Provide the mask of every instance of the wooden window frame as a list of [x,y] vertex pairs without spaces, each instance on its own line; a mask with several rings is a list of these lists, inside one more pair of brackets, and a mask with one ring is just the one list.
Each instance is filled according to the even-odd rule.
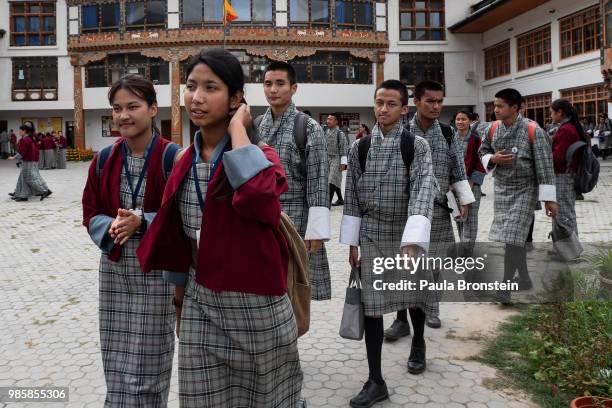
[[[601,24],[602,17],[599,4],[584,9],[559,19],[559,40],[560,58],[564,59],[599,50],[602,46],[603,36]],[[587,38],[592,39],[594,47],[587,49],[587,39],[585,39],[585,29],[591,25],[594,30],[594,36]],[[574,45],[578,45],[579,50],[575,52]],[[574,34],[577,34],[577,38],[574,38]]]
[[517,69],[520,71],[551,63],[551,24],[543,26],[517,36]]
[[[414,83],[409,83],[403,78],[401,78],[402,74],[402,62],[406,63],[410,66],[414,67],[415,72],[412,73],[415,74],[417,67],[420,65],[416,63],[415,59],[417,55],[422,56],[434,58],[441,58],[441,68],[439,73],[441,77],[441,80],[431,73],[431,70],[428,70],[425,74],[423,79],[431,79],[441,83],[443,86],[445,83],[445,68],[444,64],[445,60],[444,53],[442,52],[418,52],[414,53],[399,53],[400,75],[400,80],[408,87],[413,88],[418,84]],[[407,58],[410,61],[406,61]]]
[[[238,26],[242,27],[247,26],[274,26],[276,21],[276,0],[269,0],[272,8],[271,19],[264,21],[253,21],[252,19],[254,7],[253,0],[249,0],[251,17],[251,20],[247,21],[240,21],[236,20],[230,23],[233,26]],[[183,19],[184,1],[186,0],[180,0],[180,28],[184,29],[217,26],[223,26],[223,19],[219,20],[204,20],[200,23],[184,23]],[[204,0],[200,0],[202,11],[204,11]]]
[[[11,71],[11,77],[12,101],[37,100],[57,100],[58,83],[59,83],[58,74],[58,57],[12,57],[11,62],[12,66]],[[40,87],[34,87],[30,85],[30,67],[34,67],[33,66],[41,68],[55,68],[56,75],[55,80],[55,84],[44,84]],[[21,66],[26,68],[24,73],[26,83],[26,87],[17,87],[15,84],[17,71]],[[18,99],[14,96],[19,92],[25,92],[26,96],[24,99]],[[45,91],[54,93],[55,98],[44,98]],[[33,92],[40,92],[40,98],[30,98],[29,95]],[[44,72],[42,77],[45,77]]]
[[494,107],[495,102],[493,101],[489,102],[485,102],[484,104],[484,108],[485,116],[484,120],[481,121],[483,122],[489,122],[491,118],[491,116],[494,112],[495,106]]
[[489,80],[511,74],[510,57],[510,39],[505,40],[485,49],[484,51],[485,73],[485,80]]
[[[524,102],[523,113],[524,116],[537,122],[544,130],[547,124],[551,122],[550,111],[550,106],[552,102],[552,92],[547,93],[528,95],[524,96],[525,104]],[[541,116],[542,122],[538,121],[539,113]]]
[[120,3],[91,3],[87,4],[81,4],[81,17],[82,15],[82,7],[91,6],[97,6],[97,24],[96,28],[83,28],[83,18],[80,19],[80,32],[84,34],[93,34],[97,33],[119,31],[122,29],[122,25],[121,12],[119,12],[119,18],[117,22],[117,26],[108,26],[102,27],[101,23],[102,21],[102,6],[107,5],[119,6],[120,8]]
[[[170,68],[169,63],[161,58],[148,57],[135,53],[127,53],[123,54],[110,54],[104,59],[90,63],[85,66],[85,87],[88,88],[111,87],[113,82],[111,74],[112,70],[118,68],[124,70],[123,75],[128,74],[127,70],[130,68],[145,68],[145,77],[153,81],[151,77],[151,67],[160,67],[160,75],[162,65],[166,65],[168,74],[168,83],[164,82],[154,83],[154,85],[170,85]],[[99,69],[104,71],[106,81],[106,85],[102,86],[90,86],[89,81],[89,69]],[[148,59],[143,63],[134,63],[129,60],[130,56],[140,55],[139,56]],[[121,56],[123,61],[120,64],[110,63],[110,57]]]
[[[399,37],[400,41],[446,41],[445,4],[445,0],[438,0],[442,2],[442,7],[431,7],[431,0],[422,0],[426,3],[424,8],[417,8],[416,4],[418,0],[400,0],[399,11]],[[421,13],[425,12],[425,26],[416,26],[416,13]],[[431,13],[440,13],[440,26],[431,26]],[[411,13],[411,25],[402,26],[402,13]],[[425,33],[427,38],[416,38],[417,31],[425,31]],[[441,31],[441,38],[437,39],[432,38],[432,32]],[[411,32],[411,39],[402,39],[402,32]],[[409,2],[412,5],[405,5]]]
[[[123,28],[125,32],[132,31],[139,31],[156,30],[167,29],[168,21],[167,4],[167,0],[129,0],[125,2],[125,8],[124,15],[122,21]],[[147,7],[152,1],[161,2],[165,5],[164,19],[164,23],[148,23],[146,19],[147,19]],[[135,3],[142,3],[144,7],[145,11],[145,22],[142,24],[134,24],[128,25],[127,21],[128,15],[128,5]]]
[[331,28],[333,15],[332,10],[332,0],[326,0],[328,3],[328,22],[312,22],[312,0],[299,0],[308,2],[308,9],[309,21],[295,21],[291,19],[291,0],[287,0],[287,22],[289,27],[298,27],[321,28]]
[[[337,13],[335,8],[334,10],[334,22],[337,29],[346,29],[361,30],[374,31],[376,24],[376,13],[375,9],[376,7],[376,3],[371,1],[371,0],[337,0],[334,5],[335,6],[337,5],[338,1],[342,1],[348,3],[352,3],[353,23],[339,23],[337,20]],[[355,4],[369,4],[371,12],[371,25],[357,23],[357,13],[356,9]]]
[[[17,47],[40,46],[57,46],[57,19],[55,22],[53,31],[44,31],[44,17],[51,17],[56,18],[56,12],[57,8],[55,2],[43,1],[35,2],[9,2],[10,38],[10,47]],[[39,32],[29,31],[29,17],[39,17]],[[18,17],[24,17],[24,32],[15,32],[16,25],[14,20]],[[24,36],[25,43],[21,45],[16,44],[15,37]],[[38,37],[40,44],[30,44],[29,37]],[[40,7],[40,12],[36,13],[30,13],[31,6],[36,6]],[[44,6],[53,6],[53,12],[43,12]],[[21,13],[15,12],[16,6],[22,6],[25,12]],[[44,39],[51,36],[53,40],[51,44],[46,44]]]
[[[591,119],[591,123],[595,126],[598,120],[598,116],[603,113],[607,113],[608,97],[608,92],[605,84],[601,83],[587,86],[560,90],[560,97],[569,101],[576,109],[580,117],[586,116],[587,118]],[[594,103],[595,111],[593,115],[586,114],[585,111],[588,103]]]
[[[306,83],[347,84],[372,84],[373,79],[372,68],[372,63],[366,59],[355,57],[351,55],[347,52],[343,57],[347,57],[347,61],[343,61],[337,57],[337,53],[345,53],[344,51],[319,51],[311,57],[301,57],[288,61],[292,66],[299,65],[306,65],[307,80],[297,82]],[[366,82],[353,80],[336,80],[334,77],[334,68],[353,68],[357,66],[362,67],[367,67],[368,71],[368,78]],[[328,77],[326,81],[312,79],[312,70],[314,66],[327,66],[328,70]],[[315,57],[318,59],[313,59]],[[356,74],[354,78],[356,79]]]

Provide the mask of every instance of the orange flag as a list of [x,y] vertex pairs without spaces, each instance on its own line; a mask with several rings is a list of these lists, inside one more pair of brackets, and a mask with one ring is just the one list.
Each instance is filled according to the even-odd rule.
[[228,0],[224,0],[224,24],[235,20],[239,17],[238,16],[232,7]]

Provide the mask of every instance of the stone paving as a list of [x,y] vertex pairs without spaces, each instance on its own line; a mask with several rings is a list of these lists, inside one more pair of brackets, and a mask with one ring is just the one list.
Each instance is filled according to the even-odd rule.
[[[98,320],[98,270],[99,250],[93,245],[81,223],[81,195],[88,163],[69,163],[67,170],[51,170],[42,172],[54,194],[46,201],[31,200],[26,203],[15,203],[6,194],[13,190],[18,174],[14,162],[0,161],[0,290],[4,299],[0,304],[0,386],[67,386],[70,390],[70,402],[44,406],[101,407],[104,401],[105,387],[99,351]],[[494,334],[497,324],[512,314],[514,310],[490,304],[443,303],[441,307],[443,327],[437,330],[426,329],[428,368],[424,374],[416,376],[408,374],[405,367],[410,347],[410,339],[383,346],[383,371],[391,394],[390,401],[375,406],[383,408],[402,407],[535,407],[521,392],[493,387],[496,370],[469,359],[480,352],[484,339]],[[331,301],[313,303],[311,331],[299,340],[304,380],[303,394],[311,407],[347,407],[349,399],[360,390],[367,374],[365,343],[340,339],[338,332],[348,271],[348,250],[337,242],[341,208],[335,206],[332,211],[333,240],[327,245],[332,267],[333,297]],[[603,162],[600,184],[584,201],[577,203],[581,239],[585,241],[612,241],[612,176],[612,162]],[[483,190],[488,194],[481,206],[480,239],[484,240],[492,219],[492,180],[488,178]],[[534,240],[545,241],[551,224],[541,211],[537,215]],[[169,406],[178,407],[177,378],[175,366]],[[39,403],[21,404],[0,404],[0,407],[38,407]],[[385,328],[394,316],[385,317]]]

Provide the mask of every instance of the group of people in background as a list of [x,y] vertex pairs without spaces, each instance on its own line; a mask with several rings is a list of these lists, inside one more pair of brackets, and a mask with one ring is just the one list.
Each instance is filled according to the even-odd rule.
[[[383,340],[392,341],[413,334],[405,369],[414,376],[427,370],[425,328],[442,326],[438,293],[430,290],[410,291],[375,290],[374,280],[381,277],[373,269],[374,258],[423,255],[442,256],[455,241],[449,199],[457,200],[461,242],[476,242],[481,186],[486,175],[494,172],[494,219],[489,238],[505,244],[504,279],[518,282],[521,290],[531,288],[524,248],[538,201],[544,201],[547,215],[575,217],[570,186],[572,167],[559,163],[569,142],[587,137],[579,128],[575,111],[567,101],[555,101],[550,109],[559,126],[554,138],[521,114],[522,96],[512,88],[495,94],[495,121],[483,124],[469,111],[454,114],[455,129],[439,121],[444,103],[444,87],[435,81],[424,81],[414,88],[415,115],[406,127],[401,120],[409,111],[407,87],[398,80],[385,80],[372,97],[376,123],[371,129],[361,124],[357,141],[349,147],[346,135],[338,126],[338,114],[328,115],[325,128],[294,106],[293,97],[298,91],[295,69],[286,62],[273,62],[265,69],[263,87],[269,106],[263,115],[253,118],[244,98],[244,75],[239,61],[229,51],[203,50],[186,64],[185,109],[198,129],[189,148],[182,149],[162,138],[156,126],[157,98],[152,82],[138,75],[128,75],[113,84],[107,97],[121,138],[94,156],[83,195],[83,223],[100,252],[100,343],[107,388],[105,407],[167,407],[176,333],[178,344],[179,403],[181,407],[304,407],[297,327],[287,286],[289,247],[281,228],[281,210],[289,216],[308,253],[312,300],[331,300],[330,270],[325,244],[331,237],[330,205],[344,205],[339,241],[347,246],[348,265],[361,280],[368,373],[363,387],[349,402],[353,408],[370,407],[390,397],[381,367]],[[390,268],[381,276],[392,283],[406,277],[404,270]],[[442,271],[422,269],[417,278],[437,282]],[[394,324],[384,331],[382,315],[395,312]],[[20,131],[27,137],[35,131],[29,123]],[[511,294],[500,291],[495,297],[506,302]],[[345,194],[341,192],[343,171],[347,171]]]

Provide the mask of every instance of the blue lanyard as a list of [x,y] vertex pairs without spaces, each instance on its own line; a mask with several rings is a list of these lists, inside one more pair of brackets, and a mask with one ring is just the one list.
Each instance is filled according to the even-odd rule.
[[123,145],[123,150],[122,161],[124,169],[127,179],[127,183],[132,195],[132,209],[136,209],[136,205],[138,197],[139,192],[141,188],[144,177],[146,173],[149,158],[156,141],[157,135],[154,133],[151,141],[145,152],[144,160],[144,164],[139,176],[135,190],[134,187],[133,189],[131,175],[129,169],[127,157],[129,154],[128,148],[125,141]]
[[[230,145],[230,139],[229,134],[226,133],[224,137],[215,148],[211,158],[212,166],[209,179],[209,183],[213,178],[216,170],[222,158],[222,153],[226,151]],[[204,212],[204,200],[199,182],[199,179],[197,173],[197,167],[196,165],[198,157],[200,153],[194,143],[194,148],[192,162],[192,172],[195,184],[196,193],[201,211]]]

